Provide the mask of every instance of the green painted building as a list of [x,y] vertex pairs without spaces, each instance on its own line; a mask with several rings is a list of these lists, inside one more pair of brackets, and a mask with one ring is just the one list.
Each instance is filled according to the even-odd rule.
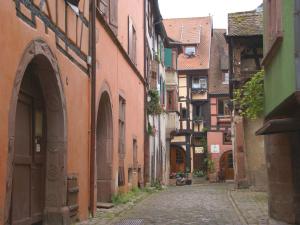
[[[299,89],[299,84],[297,87],[297,75],[295,65],[296,58],[295,57],[295,30],[294,26],[295,22],[294,15],[294,10],[295,0],[290,0],[288,1],[282,1],[281,10],[281,16],[275,17],[275,23],[270,22],[269,19],[274,21],[274,18],[268,18],[268,13],[266,12],[264,16],[265,25],[264,42],[264,53],[265,57],[264,64],[266,73],[265,80],[265,115],[268,116],[273,113],[276,114],[279,109],[280,111],[280,105],[293,96],[297,89]],[[272,28],[273,24],[278,27]]]
[[265,79],[265,119],[263,127],[256,133],[260,135],[265,135],[265,145],[266,161],[268,173],[269,207],[269,212],[271,220],[278,220],[290,224],[300,224],[300,119],[300,25],[300,0],[264,0],[264,57],[263,64],[266,72]]

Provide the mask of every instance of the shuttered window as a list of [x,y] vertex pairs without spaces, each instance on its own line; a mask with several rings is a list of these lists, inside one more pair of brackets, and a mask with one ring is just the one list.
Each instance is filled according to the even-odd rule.
[[128,17],[128,54],[133,63],[136,64],[136,53],[137,37],[136,30],[133,24],[132,18]]
[[176,111],[177,109],[176,104],[177,106],[176,90],[168,90],[167,93],[167,110],[172,111]]
[[97,5],[98,9],[106,21],[110,26],[115,33],[115,34],[117,33],[118,21],[118,0],[97,0]]
[[126,154],[125,147],[125,116],[126,116],[125,112],[126,108],[126,104],[125,99],[120,96],[119,97],[119,143],[118,147],[119,157],[119,161],[118,180],[118,185],[121,186],[125,185],[125,173],[124,166],[125,152]]
[[137,169],[138,165],[137,152],[138,151],[137,140],[135,139],[133,139],[133,163],[134,169]]
[[126,104],[125,103],[125,99],[124,99],[121,97],[119,97],[119,159],[124,159],[125,157],[125,108]]

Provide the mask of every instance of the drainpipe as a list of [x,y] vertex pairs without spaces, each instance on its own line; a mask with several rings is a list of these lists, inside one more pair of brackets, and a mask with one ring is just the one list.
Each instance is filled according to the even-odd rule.
[[146,107],[148,102],[147,85],[148,85],[147,68],[148,64],[147,66],[146,47],[147,40],[146,33],[146,8],[147,0],[144,0],[144,4],[143,9],[144,13],[143,17],[144,37],[144,77],[146,81],[146,83],[144,87],[144,186],[149,180],[150,169],[149,160],[150,155],[149,150],[149,137],[147,131],[147,125],[148,127],[147,121],[148,123],[147,116],[147,107]]
[[96,99],[96,4],[95,0],[90,1],[90,43],[91,65],[90,77],[91,93],[91,124],[90,147],[90,211],[93,217],[94,217],[95,204],[94,198],[95,199],[95,164],[96,142],[96,103],[95,105]]

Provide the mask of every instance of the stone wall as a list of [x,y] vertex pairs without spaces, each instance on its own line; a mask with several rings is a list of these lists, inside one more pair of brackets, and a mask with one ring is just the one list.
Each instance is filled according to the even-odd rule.
[[256,136],[255,133],[263,124],[263,119],[260,118],[255,120],[244,119],[244,131],[246,160],[247,162],[247,173],[248,183],[251,188],[252,186],[254,190],[263,191],[267,191],[267,179],[266,162],[265,158],[264,139],[262,136]]

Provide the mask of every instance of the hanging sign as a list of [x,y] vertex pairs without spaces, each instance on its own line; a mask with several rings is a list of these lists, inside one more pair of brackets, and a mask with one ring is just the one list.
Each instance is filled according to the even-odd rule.
[[195,154],[200,154],[204,153],[204,147],[195,147]]

